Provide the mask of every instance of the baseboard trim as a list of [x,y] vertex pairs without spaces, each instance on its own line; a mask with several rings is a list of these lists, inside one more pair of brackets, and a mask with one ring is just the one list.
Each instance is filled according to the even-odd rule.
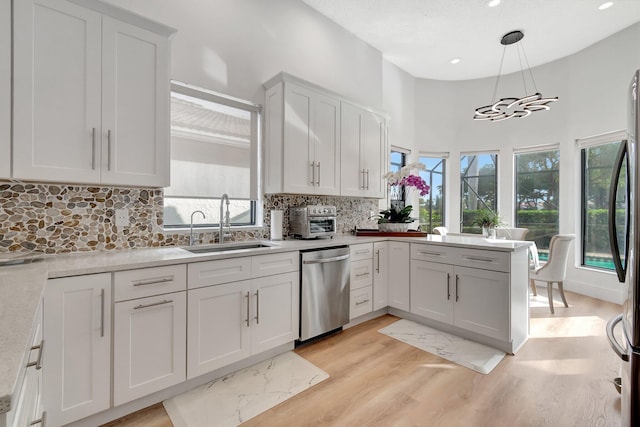
[[[622,304],[624,300],[623,290],[624,292],[624,285],[620,283],[620,289],[615,289],[605,288],[594,285],[581,282],[577,282],[568,280],[564,280],[564,289],[568,291],[617,304]],[[536,284],[542,286],[542,281]]]

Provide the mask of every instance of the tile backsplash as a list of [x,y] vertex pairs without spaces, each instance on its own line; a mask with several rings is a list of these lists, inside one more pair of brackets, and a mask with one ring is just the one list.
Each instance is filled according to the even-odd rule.
[[[168,232],[163,229],[163,190],[153,188],[124,188],[114,187],[19,183],[0,181],[0,252],[23,252],[64,253],[90,251],[129,249],[145,247],[180,246],[188,244],[188,232]],[[328,204],[338,206],[338,234],[349,233],[354,227],[369,228],[375,227],[375,221],[369,219],[370,213],[378,211],[378,200],[374,199],[282,194],[274,194],[263,197],[264,226],[260,229],[234,231],[230,240],[269,239],[270,211],[274,209],[284,209],[283,234],[288,235],[288,207],[309,204]],[[125,227],[116,227],[114,213],[116,209],[128,209],[130,224]],[[198,233],[198,237],[204,244],[215,242],[216,232]]]

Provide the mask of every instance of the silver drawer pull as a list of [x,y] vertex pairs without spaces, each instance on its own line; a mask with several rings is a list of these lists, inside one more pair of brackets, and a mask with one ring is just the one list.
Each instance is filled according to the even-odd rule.
[[443,256],[442,255],[442,253],[431,252],[427,251],[423,251],[419,250],[418,253],[422,255]]
[[485,258],[473,257],[466,256],[462,259],[473,261],[488,262],[494,262],[497,260],[489,258]]
[[30,422],[29,425],[32,426],[38,424],[40,424],[41,427],[45,427],[46,423],[46,411],[43,411],[42,415],[41,415],[40,419],[35,420]]
[[250,325],[250,293],[248,290],[245,296],[247,300],[247,307],[246,305],[247,316],[245,320],[247,327],[251,326]]
[[164,300],[159,302],[147,304],[143,304],[136,306],[133,308],[134,310],[139,309],[147,308],[149,307],[167,304],[175,302],[172,300]]
[[141,286],[143,286],[155,284],[159,284],[173,281],[174,280],[174,276],[166,276],[168,277],[164,277],[157,279],[153,278],[155,279],[145,280],[132,283],[134,287]]
[[357,306],[368,303],[370,300],[368,299],[366,299],[360,302],[356,302],[355,305]]
[[367,272],[366,273],[356,274],[356,277],[360,277],[367,276],[371,273]]
[[359,250],[355,251],[355,254],[364,254],[369,253],[369,249],[362,249],[364,250]]
[[44,340],[41,340],[40,344],[35,346],[31,346],[31,350],[35,350],[38,349],[38,355],[36,361],[27,363],[26,366],[27,367],[35,366],[35,370],[39,370],[42,368],[41,364],[44,344]]

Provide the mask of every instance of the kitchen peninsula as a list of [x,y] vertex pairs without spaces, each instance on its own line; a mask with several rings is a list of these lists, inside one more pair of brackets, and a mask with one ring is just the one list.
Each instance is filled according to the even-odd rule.
[[[48,396],[46,385],[42,402],[53,425],[77,421],[82,425],[95,425],[134,411],[277,353],[291,349],[297,336],[298,296],[298,250],[347,245],[370,245],[387,250],[374,252],[367,265],[373,277],[372,292],[383,308],[372,306],[369,312],[352,317],[351,326],[387,312],[432,326],[514,353],[525,343],[528,329],[528,242],[483,239],[479,237],[429,235],[423,238],[391,238],[340,236],[333,239],[311,240],[263,241],[268,246],[252,249],[235,249],[195,254],[178,247],[52,256],[31,265],[4,267],[0,284],[0,294],[17,296],[0,300],[0,313],[22,312],[13,322],[0,324],[4,360],[12,362],[0,374],[0,421],[16,408],[25,372],[23,360],[36,361],[39,352],[31,349],[32,339],[29,335],[44,295],[43,338],[48,346],[42,357],[42,376],[62,375],[59,363],[64,362],[56,350],[65,344],[46,334],[52,330],[51,319],[57,315],[50,311],[55,301],[46,299],[71,282],[75,293],[87,287],[89,332],[107,345],[119,345],[117,327],[127,316],[120,316],[122,310],[132,304],[132,312],[156,303],[148,294],[131,294],[143,288],[167,287],[157,293],[160,304],[152,307],[168,307],[202,292],[234,291],[248,280],[216,279],[224,271],[216,269],[220,266],[248,266],[247,277],[278,277],[280,301],[289,301],[290,307],[278,307],[278,311],[290,313],[279,332],[283,338],[272,342],[269,336],[253,343],[253,353],[246,353],[233,362],[216,361],[214,369],[195,362],[189,346],[180,349],[179,366],[175,370],[176,377],[171,385],[161,385],[153,390],[117,389],[122,382],[118,372],[112,372],[111,350],[117,358],[119,354],[111,347],[100,353],[109,357],[96,374],[104,375],[104,380],[92,383],[104,390],[92,392],[92,397],[103,395],[105,404],[93,403],[74,415],[75,408],[56,407],[52,402],[60,402],[60,396]],[[186,319],[194,314],[174,308],[176,315],[186,316],[173,332],[195,339],[186,328]],[[201,272],[208,269],[211,273],[206,287],[186,273],[187,269]],[[248,307],[244,287],[238,300]],[[80,364],[95,368],[94,361],[76,360]],[[250,329],[257,339],[260,332],[252,322]],[[381,286],[374,280],[383,277],[387,286]],[[146,286],[130,287],[129,283],[150,283]],[[72,381],[55,382],[73,388]],[[240,323],[244,331],[245,314],[243,310]],[[260,315],[270,307],[260,304]],[[100,290],[92,289],[93,283],[99,283]],[[156,284],[150,284],[159,278],[164,280]],[[18,330],[25,335],[16,338]],[[28,288],[23,282],[29,278]]]

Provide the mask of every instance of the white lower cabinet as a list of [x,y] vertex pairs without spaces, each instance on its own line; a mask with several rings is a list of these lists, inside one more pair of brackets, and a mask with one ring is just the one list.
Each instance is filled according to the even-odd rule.
[[44,325],[43,334],[46,348],[43,354],[43,386],[47,416],[47,425],[64,425],[109,408],[111,389],[111,273],[78,276],[48,280],[45,290],[44,303]]
[[114,407],[182,382],[186,380],[186,291],[165,294],[114,303]]
[[452,265],[442,264],[427,261],[417,260],[411,260],[411,270],[410,289],[411,295],[410,312],[425,317],[440,321],[446,323],[453,323],[453,304],[455,297],[452,293],[452,280],[454,274]]
[[[214,261],[188,264],[188,288],[187,377],[190,379],[262,352],[293,341],[299,337],[299,276],[297,259],[298,252],[285,253],[245,258],[243,264],[251,265],[252,279],[218,283],[222,278],[208,272],[220,270],[222,277],[232,278],[219,265],[220,261]],[[215,284],[206,286],[206,282]]]
[[373,311],[373,261],[374,247],[372,243],[363,243],[361,244],[350,245],[350,307],[349,318],[353,319]]
[[389,241],[388,244],[388,275],[389,279],[388,292],[388,305],[393,308],[406,311],[410,311],[410,243]]
[[373,290],[372,286],[369,286],[362,288],[350,291],[350,319],[356,318],[360,316],[371,312],[373,308],[373,295],[372,297]]
[[389,241],[374,242],[373,274],[373,305],[372,309],[375,311],[387,307],[388,303],[388,250]]

